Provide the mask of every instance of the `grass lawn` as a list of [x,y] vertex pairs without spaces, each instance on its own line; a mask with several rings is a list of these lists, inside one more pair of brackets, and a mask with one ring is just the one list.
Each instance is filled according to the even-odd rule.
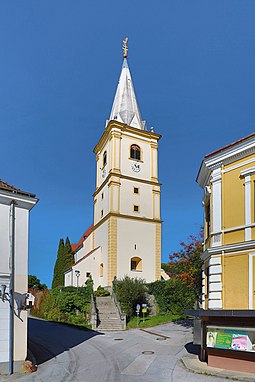
[[175,320],[183,318],[183,316],[178,315],[164,314],[166,315],[152,316],[148,316],[144,318],[144,323],[142,317],[139,317],[137,326],[137,317],[133,317],[127,324],[127,329],[134,328],[146,328],[150,327],[171,322]]

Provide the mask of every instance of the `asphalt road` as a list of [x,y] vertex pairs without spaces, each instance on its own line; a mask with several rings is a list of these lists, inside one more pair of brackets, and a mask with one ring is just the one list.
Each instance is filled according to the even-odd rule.
[[147,382],[223,382],[221,378],[196,374],[185,369],[180,360],[183,356],[194,351],[192,344],[192,330],[186,322],[179,324],[172,323],[148,329],[144,331],[137,329],[121,332],[103,334],[93,331],[83,331],[66,325],[29,318],[29,329],[30,347],[38,362],[38,371],[28,375],[17,375],[0,379],[5,381],[52,382]]

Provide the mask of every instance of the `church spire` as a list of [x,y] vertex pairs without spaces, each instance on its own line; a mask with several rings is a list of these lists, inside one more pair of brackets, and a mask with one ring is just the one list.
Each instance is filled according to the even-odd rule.
[[128,49],[127,44],[128,38],[123,39],[123,56],[124,58],[121,72],[115,96],[109,120],[116,120],[123,123],[136,128],[140,129],[145,130],[145,121],[142,120],[135,94],[135,92],[127,60],[127,55]]

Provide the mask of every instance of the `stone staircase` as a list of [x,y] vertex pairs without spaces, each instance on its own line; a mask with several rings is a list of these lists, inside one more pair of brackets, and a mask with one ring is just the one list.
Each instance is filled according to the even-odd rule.
[[104,297],[96,297],[96,305],[98,312],[99,324],[97,328],[97,330],[104,332],[107,331],[118,331],[123,330],[122,322],[121,321],[118,310],[111,297],[112,296],[108,296]]

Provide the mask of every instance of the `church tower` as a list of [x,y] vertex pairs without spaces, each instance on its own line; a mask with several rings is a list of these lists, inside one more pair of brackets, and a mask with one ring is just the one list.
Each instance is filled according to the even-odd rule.
[[94,149],[96,156],[96,189],[94,195],[94,212],[93,245],[94,249],[100,248],[100,282],[102,286],[111,285],[114,277],[121,278],[127,275],[131,277],[141,278],[149,282],[160,279],[161,263],[161,228],[160,205],[160,184],[158,180],[158,142],[161,136],[152,131],[147,131],[139,109],[127,60],[127,38],[123,42],[124,59],[118,84],[110,116],[100,140]]

